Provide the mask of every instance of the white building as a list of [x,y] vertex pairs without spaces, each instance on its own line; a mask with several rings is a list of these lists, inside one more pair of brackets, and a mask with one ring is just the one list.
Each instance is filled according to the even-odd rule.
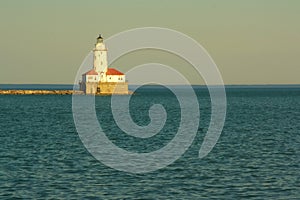
[[[82,81],[80,85],[81,90],[85,92],[86,94],[90,94],[101,93],[101,84],[102,86],[102,90],[108,91],[112,91],[114,90],[113,85],[115,88],[114,83],[119,85],[123,83],[123,87],[122,87],[125,93],[127,92],[128,94],[128,84],[126,83],[126,79],[125,74],[113,68],[108,68],[107,55],[107,47],[106,49],[104,42],[103,44],[103,39],[100,34],[93,50],[94,57],[93,55],[93,68],[89,71],[82,75]],[[126,91],[124,89],[125,87]],[[106,85],[105,87],[103,86]]]
[[106,79],[101,80],[101,82],[125,82],[125,75],[121,72],[113,68],[108,68],[107,72],[106,73]]
[[100,78],[98,73],[93,69],[89,71],[84,74],[83,73],[83,77],[82,81],[85,82],[94,82],[98,83],[100,81],[99,77]]

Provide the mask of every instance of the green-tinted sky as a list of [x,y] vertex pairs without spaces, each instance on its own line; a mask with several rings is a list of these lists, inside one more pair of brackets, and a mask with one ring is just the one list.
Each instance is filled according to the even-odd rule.
[[[83,59],[93,47],[97,34],[101,32],[106,38],[127,29],[148,26],[158,26],[177,30],[191,36],[206,48],[218,66],[226,84],[300,84],[300,21],[300,0],[209,0],[205,1],[197,0],[192,1],[172,0],[131,0],[117,1],[109,0],[105,1],[97,0],[80,1],[70,0],[63,1],[59,0],[50,1],[42,0],[0,0],[0,24],[1,28],[0,47],[0,83],[73,83],[75,75]],[[148,57],[142,61],[138,51],[136,55],[128,55],[128,58],[121,59],[114,64],[130,67],[129,66],[151,61],[150,57],[159,62],[157,52],[149,52]],[[165,59],[172,59],[165,55]],[[181,70],[185,71],[183,65]]]

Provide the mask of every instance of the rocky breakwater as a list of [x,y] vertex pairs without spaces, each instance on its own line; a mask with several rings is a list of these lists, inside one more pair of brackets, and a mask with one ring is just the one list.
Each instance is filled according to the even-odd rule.
[[80,91],[68,90],[0,90],[0,95],[65,95],[80,94],[84,94]]

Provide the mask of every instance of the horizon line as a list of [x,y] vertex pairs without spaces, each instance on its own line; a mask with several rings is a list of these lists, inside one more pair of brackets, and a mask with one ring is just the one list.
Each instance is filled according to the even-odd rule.
[[[22,86],[22,85],[27,86],[29,85],[34,86],[34,85],[41,86],[51,85],[56,86],[75,86],[78,84],[64,84],[54,83],[56,84],[50,83],[24,83],[26,84],[20,83],[0,83],[0,86]],[[269,84],[224,84],[225,87],[226,86],[300,86],[300,82],[299,84],[282,84],[273,83]],[[214,85],[198,84],[166,84],[162,85],[158,84],[147,84],[143,86],[147,86],[186,86],[190,86],[188,85],[195,86],[223,86],[223,85],[217,85],[219,84]],[[129,86],[142,86],[144,85],[138,84],[129,84]]]
[[[0,83],[0,85],[73,85],[75,84],[69,83]],[[241,83],[242,84],[223,84],[226,85],[300,85],[300,83],[258,83],[248,84],[250,83],[245,84]],[[168,85],[201,85],[205,86],[207,84],[165,84]],[[141,85],[139,84],[129,84],[132,85]],[[156,84],[146,84],[149,85],[158,85]]]

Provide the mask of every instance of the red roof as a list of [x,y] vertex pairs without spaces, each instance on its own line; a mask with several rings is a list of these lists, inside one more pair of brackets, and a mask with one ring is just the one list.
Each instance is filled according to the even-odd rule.
[[85,75],[98,75],[98,73],[93,69],[89,71],[84,74]]
[[123,75],[125,74],[113,68],[108,68],[107,73],[106,71],[106,75]]

